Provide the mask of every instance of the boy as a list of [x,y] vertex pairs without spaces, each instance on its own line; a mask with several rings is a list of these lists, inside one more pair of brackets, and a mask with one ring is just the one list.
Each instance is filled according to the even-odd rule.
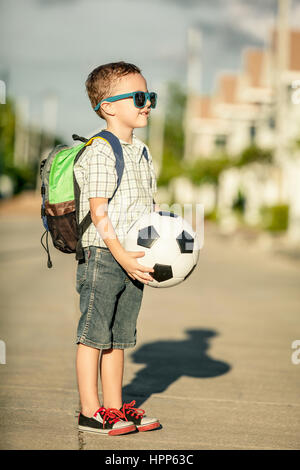
[[[156,93],[148,93],[146,81],[137,66],[123,62],[117,62],[99,66],[89,74],[86,84],[87,93],[97,115],[106,121],[106,130],[112,132],[121,142],[124,158],[124,169],[121,183],[108,206],[108,200],[114,193],[117,183],[114,153],[109,144],[101,138],[93,140],[74,167],[75,175],[81,190],[79,222],[90,210],[92,223],[81,238],[86,260],[78,264],[76,278],[76,289],[80,296],[81,316],[78,323],[76,368],[81,407],[78,419],[78,429],[112,435],[125,434],[136,430],[145,431],[161,427],[158,419],[144,416],[144,411],[133,407],[136,402],[122,403],[122,386],[124,363],[124,349],[136,346],[136,322],[142,300],[144,285],[153,278],[148,273],[155,271],[150,267],[145,267],[138,263],[137,258],[143,256],[144,252],[128,252],[121,246],[132,223],[143,215],[159,208],[154,201],[153,196],[157,189],[152,159],[147,146],[149,162],[145,158],[143,151],[145,144],[133,134],[133,128],[146,126],[151,107],[156,106]],[[98,367],[99,355],[103,403],[101,407],[98,394]]]

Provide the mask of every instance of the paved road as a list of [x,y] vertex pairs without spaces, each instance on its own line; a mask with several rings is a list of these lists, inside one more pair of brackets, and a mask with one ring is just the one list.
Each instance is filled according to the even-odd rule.
[[1,302],[0,338],[7,343],[7,363],[0,366],[0,415],[1,431],[0,448],[5,449],[282,449],[300,449],[300,366],[292,363],[292,342],[300,337],[300,264],[279,256],[275,257],[251,245],[219,236],[212,227],[206,227],[204,246],[196,270],[185,283],[170,289],[154,289],[146,286],[138,327],[138,343],[135,349],[127,350],[124,380],[124,398],[135,399],[151,415],[159,417],[163,426],[162,430],[117,437],[99,436],[77,431],[77,414],[79,405],[75,371],[75,334],[79,315],[78,296],[75,290],[75,256],[62,254],[51,246],[53,269],[46,268],[46,255],[40,244],[42,230],[40,220],[34,216],[22,217],[2,216],[0,220]]

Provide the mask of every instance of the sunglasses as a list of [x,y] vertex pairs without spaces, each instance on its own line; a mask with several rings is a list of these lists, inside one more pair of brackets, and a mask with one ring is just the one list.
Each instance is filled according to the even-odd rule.
[[155,108],[157,103],[157,93],[153,92],[147,93],[149,92],[137,91],[135,92],[118,95],[101,100],[94,108],[95,111],[98,111],[102,102],[105,101],[113,102],[116,101],[126,98],[133,97],[133,99],[135,107],[139,108],[143,108],[146,104],[148,99],[149,99],[152,108]]

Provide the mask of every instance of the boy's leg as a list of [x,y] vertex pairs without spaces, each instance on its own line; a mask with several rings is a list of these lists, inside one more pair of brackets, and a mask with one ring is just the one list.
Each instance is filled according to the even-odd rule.
[[[105,351],[113,346],[111,340],[111,325],[117,300],[124,288],[124,274],[122,269],[108,249],[92,246],[84,247],[85,257],[85,263],[78,263],[76,282],[76,288],[80,296],[80,306],[81,316],[79,320],[77,331],[77,342],[79,346],[77,352],[77,367],[78,385],[82,408],[82,413],[89,417],[95,413],[100,407],[98,392],[98,380],[99,354],[101,350]],[[109,361],[108,365],[104,370],[104,383],[107,376],[109,382],[110,378],[109,368],[113,371],[111,377],[117,384],[122,383],[123,369],[122,353],[120,368],[115,369],[114,365],[115,361]],[[111,398],[114,402],[118,400],[118,393]],[[111,394],[110,385],[107,391]],[[104,395],[108,397],[108,394],[104,391]]]
[[119,410],[122,405],[122,388],[124,365],[124,349],[108,349],[102,351],[100,362],[100,370],[103,400],[103,406],[106,408],[115,408]]
[[91,417],[100,407],[99,397],[98,394],[98,367],[100,350],[80,343],[77,350],[76,363],[77,379],[80,398],[82,410],[81,411],[84,416]]

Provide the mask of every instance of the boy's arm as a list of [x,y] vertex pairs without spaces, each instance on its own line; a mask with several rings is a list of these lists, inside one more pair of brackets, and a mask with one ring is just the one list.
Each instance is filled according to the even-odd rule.
[[140,280],[140,282],[147,283],[146,281],[153,280],[151,276],[147,273],[155,271],[152,267],[146,267],[140,264],[135,258],[144,256],[144,252],[129,252],[124,249],[119,240],[116,234],[113,226],[108,215],[108,198],[97,197],[95,198],[89,198],[90,210],[91,218],[100,236],[103,240],[116,260],[126,271],[131,278]]
[[89,198],[91,219],[95,226],[99,234],[115,258],[118,262],[126,252],[126,251],[121,244],[116,234],[113,226],[108,215],[108,198],[95,197],[97,198]]

